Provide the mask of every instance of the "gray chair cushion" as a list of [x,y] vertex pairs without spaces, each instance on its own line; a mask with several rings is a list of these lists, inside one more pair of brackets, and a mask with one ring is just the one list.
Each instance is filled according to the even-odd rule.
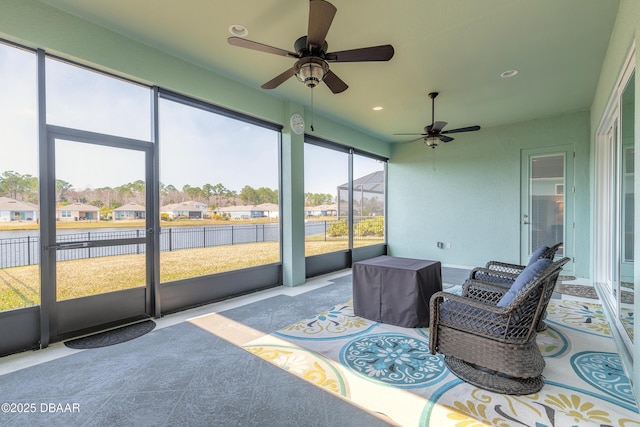
[[549,250],[549,246],[541,246],[533,253],[527,265],[528,266],[532,265],[534,263],[539,260],[543,253],[544,253]]
[[510,288],[496,305],[499,307],[503,307],[509,304],[521,290],[525,288],[534,278],[548,267],[553,261],[549,259],[539,259],[532,264],[527,266],[518,276]]

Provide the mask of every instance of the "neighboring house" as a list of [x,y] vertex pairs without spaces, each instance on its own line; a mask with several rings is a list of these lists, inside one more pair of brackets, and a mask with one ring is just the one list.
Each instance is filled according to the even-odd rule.
[[323,205],[305,207],[305,216],[313,216],[317,217],[330,216],[337,216],[337,204],[331,204],[329,205],[325,204]]
[[131,220],[146,219],[146,209],[144,206],[134,203],[128,203],[113,210],[114,220]]
[[269,203],[264,203],[257,205],[242,205],[225,207],[216,209],[213,213],[224,216],[228,216],[233,219],[269,218],[279,218],[279,207],[277,204]]
[[[384,171],[380,170],[368,174],[353,180],[353,214],[356,216],[384,216],[385,185],[384,176]],[[339,204],[338,209],[338,216],[347,217],[347,202],[349,199],[349,191],[348,182],[337,187]]]
[[15,200],[7,197],[0,197],[0,222],[11,221],[37,221],[38,219],[39,207],[33,203]]
[[199,202],[191,201],[166,205],[160,208],[161,219],[177,219],[181,218],[190,219],[203,219],[207,210],[207,205]]
[[56,221],[64,222],[88,220],[95,221],[100,221],[100,208],[91,205],[80,203],[75,203],[67,205],[56,207]]

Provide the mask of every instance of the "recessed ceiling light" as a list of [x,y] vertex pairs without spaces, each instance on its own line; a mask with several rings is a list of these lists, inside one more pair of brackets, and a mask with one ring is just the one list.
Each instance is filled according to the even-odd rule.
[[246,27],[243,26],[238,24],[234,24],[229,27],[229,31],[232,35],[240,37],[244,37],[248,35],[248,31]]
[[381,106],[377,106],[373,107],[374,112],[375,111],[378,111],[383,110],[383,107]]
[[512,77],[518,74],[518,70],[512,69],[514,70],[509,70],[505,71],[499,75],[503,78],[507,78]]

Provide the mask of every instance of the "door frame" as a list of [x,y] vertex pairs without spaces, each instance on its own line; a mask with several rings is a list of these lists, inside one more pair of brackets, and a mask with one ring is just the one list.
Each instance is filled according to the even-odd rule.
[[[154,315],[153,296],[155,292],[154,263],[155,244],[154,209],[154,156],[155,146],[152,142],[51,125],[46,125],[46,149],[39,159],[46,162],[46,174],[41,177],[43,189],[48,196],[42,202],[41,207],[45,213],[41,218],[41,317],[41,346],[46,347],[50,342],[140,319],[147,318]],[[57,139],[143,152],[145,157],[145,202],[147,209],[145,224],[146,235],[140,238],[140,242],[145,244],[146,286],[67,300],[57,301],[56,294],[56,253],[60,248],[56,241],[55,158],[55,143]],[[116,245],[126,243],[122,240],[115,240],[107,242]],[[106,243],[95,243],[102,246]]]
[[[628,83],[636,68],[635,41],[632,41],[624,63],[613,86],[595,133],[594,160],[595,169],[594,198],[596,209],[593,225],[593,271],[594,283],[603,302],[603,306],[612,325],[611,331],[614,338],[620,345],[620,354],[627,369],[634,369],[633,353],[634,345],[620,319],[621,301],[620,282],[621,256],[620,232],[622,225],[620,211],[620,164],[622,145],[622,98]],[[634,164],[638,166],[640,155],[636,151]],[[637,267],[634,267],[634,282],[637,275]],[[637,238],[634,249],[638,248]],[[636,210],[634,222],[638,215]],[[639,136],[633,135],[636,141]],[[638,202],[637,197],[635,201],[636,207]]]
[[530,246],[530,190],[531,158],[535,156],[548,156],[560,154],[564,155],[564,181],[563,198],[564,202],[563,225],[563,256],[571,258],[562,269],[565,274],[573,274],[574,270],[575,219],[574,214],[575,192],[574,165],[575,149],[573,144],[560,145],[543,147],[521,150],[521,176],[520,231],[520,263],[526,266],[531,255]]
[[605,287],[608,294],[613,295],[613,291],[617,269],[615,247],[617,224],[615,202],[616,204],[616,147],[618,147],[618,131],[619,125],[617,107],[610,112],[602,126],[603,132],[597,136],[597,143],[595,149],[595,193],[594,197],[596,209],[594,215],[594,260],[593,272],[594,282]]

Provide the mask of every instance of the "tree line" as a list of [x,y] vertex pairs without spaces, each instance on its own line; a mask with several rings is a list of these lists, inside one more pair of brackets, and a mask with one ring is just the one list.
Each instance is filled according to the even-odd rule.
[[[271,203],[278,204],[279,196],[278,190],[265,187],[256,188],[246,185],[238,191],[229,189],[220,183],[214,185],[206,183],[201,187],[186,185],[179,189],[170,184],[160,183],[160,201],[162,205],[194,201],[205,203],[211,208],[215,208],[238,205],[255,205],[265,203]],[[57,204],[81,203],[88,204],[101,208],[114,209],[128,203],[145,204],[145,183],[142,179],[115,187],[108,187],[77,189],[71,183],[57,178],[55,184],[56,200]],[[0,176],[0,195],[17,200],[38,204],[38,178],[28,174],[23,175],[13,171],[5,171]],[[315,193],[305,193],[305,206],[315,206],[334,203],[335,197],[329,194]]]

